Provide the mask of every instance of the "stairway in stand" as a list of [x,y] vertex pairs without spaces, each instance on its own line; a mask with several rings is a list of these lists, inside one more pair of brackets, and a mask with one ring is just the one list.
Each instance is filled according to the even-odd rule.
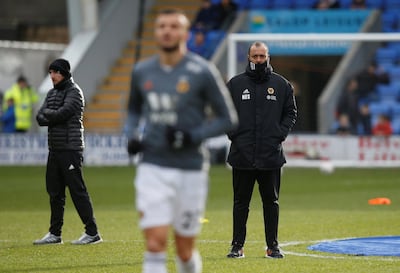
[[[110,73],[99,87],[97,93],[93,96],[92,100],[87,102],[84,117],[84,123],[86,132],[103,134],[121,134],[126,116],[126,109],[129,96],[130,82],[130,76],[134,62],[136,47],[137,45],[134,36],[122,52],[120,57],[110,69]],[[153,40],[154,26],[155,17],[158,11],[167,8],[178,8],[185,11],[191,21],[193,20],[201,4],[201,0],[157,0],[150,12],[146,15],[143,27],[143,33],[141,45],[140,61],[156,53],[156,46]]]

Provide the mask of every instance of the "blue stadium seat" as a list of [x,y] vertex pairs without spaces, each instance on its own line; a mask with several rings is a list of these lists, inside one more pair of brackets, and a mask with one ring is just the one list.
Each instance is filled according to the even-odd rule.
[[312,9],[313,6],[316,1],[314,0],[295,0],[293,4],[293,8],[298,9]]
[[400,133],[400,118],[396,118],[391,121],[391,125],[393,130],[393,134],[399,135]]
[[390,103],[394,103],[399,99],[400,91],[398,85],[394,84],[378,84],[376,88],[377,93],[381,101],[384,101]]
[[367,0],[365,1],[367,8],[378,9],[383,10],[384,8],[384,0]]
[[190,47],[194,45],[195,31],[191,30],[189,32],[189,39],[187,41],[187,46]]
[[266,9],[271,7],[271,1],[269,0],[250,0],[249,3],[249,9]]
[[380,63],[379,65],[378,63],[378,68],[379,70],[383,70],[385,72],[389,71],[391,69],[396,66],[394,63]]
[[396,31],[398,24],[398,16],[397,12],[390,11],[386,11],[381,15],[381,19],[382,27],[383,32],[396,32]]
[[274,9],[289,9],[293,8],[295,0],[284,0],[286,1],[278,0],[272,0],[271,3],[271,8]]
[[400,41],[395,41],[397,42],[389,42],[387,45],[387,47],[392,49],[396,51],[397,55],[397,60],[395,61],[400,62]]
[[394,66],[387,71],[390,78],[390,82],[396,84],[400,84],[400,66]]
[[387,11],[392,10],[400,10],[400,1],[398,0],[385,0],[385,8]]
[[390,115],[391,111],[391,105],[384,102],[371,102],[369,105],[369,110],[372,116],[373,115],[377,115],[381,114]]
[[391,107],[391,114],[393,119],[399,119],[400,121],[400,103],[395,103],[397,104],[393,104]]
[[339,0],[340,6],[341,9],[345,9],[350,8],[352,1],[353,0]]
[[397,52],[395,49],[386,47],[382,47],[377,49],[375,55],[375,60],[378,65],[384,63],[395,63],[397,59]]
[[210,52],[206,53],[207,57],[211,57],[215,50],[218,46],[221,41],[222,41],[226,34],[226,32],[221,30],[211,30],[206,33],[206,38],[205,38],[207,46]]
[[[239,10],[245,10],[249,9],[249,7],[250,5],[248,0],[234,0],[234,1],[237,5]],[[219,1],[221,0],[217,0]]]
[[391,116],[391,104],[389,104],[385,102],[371,102],[369,105],[369,109],[371,117],[371,124],[374,125],[375,125],[378,120],[379,116],[383,114],[384,115]]

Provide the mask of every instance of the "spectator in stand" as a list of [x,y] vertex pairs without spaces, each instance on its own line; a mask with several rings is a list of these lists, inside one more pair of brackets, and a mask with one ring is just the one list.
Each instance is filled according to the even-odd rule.
[[393,129],[391,125],[390,119],[386,114],[382,114],[380,115],[379,115],[377,123],[373,126],[372,131],[373,135],[376,136],[389,136],[393,134]]
[[340,4],[338,0],[317,0],[313,6],[314,9],[324,10],[327,9],[331,9],[340,8]]
[[14,133],[16,129],[15,128],[15,120],[16,122],[15,113],[15,109],[14,102],[13,98],[9,98],[7,101],[7,110],[2,114],[1,119],[3,126],[2,132],[7,133]]
[[227,29],[229,26],[233,21],[235,17],[237,9],[238,9],[237,4],[230,0],[221,0],[220,3],[215,5],[215,8],[217,16],[217,24],[219,28],[223,29]]
[[38,101],[38,96],[36,92],[29,86],[27,79],[23,76],[19,76],[16,83],[8,90],[5,92],[3,104],[3,111],[6,111],[8,107],[7,103],[10,98],[12,98],[14,103],[15,111],[15,117],[16,119],[15,123],[16,132],[27,132],[31,128],[32,122],[32,116],[33,108],[34,104]]
[[337,111],[338,117],[344,114],[348,115],[349,121],[350,130],[352,134],[356,134],[357,130],[358,118],[359,114],[358,99],[358,83],[355,78],[351,78],[347,83],[344,90],[343,90],[338,102],[337,107]]
[[192,24],[192,30],[199,31],[197,30],[206,31],[219,28],[219,25],[217,19],[218,18],[216,9],[214,5],[212,4],[211,0],[201,0],[202,4],[201,3],[201,7],[197,13],[194,21]]
[[370,135],[372,134],[371,117],[371,116],[368,103],[364,102],[366,101],[362,101],[360,102],[359,115],[359,124],[361,128],[361,130],[359,133],[359,134],[364,135]]
[[336,129],[336,134],[339,135],[343,136],[346,135],[350,135],[354,132],[352,132],[352,128],[350,124],[350,120],[348,115],[344,113],[342,114],[340,114],[338,120],[338,125]]
[[207,58],[209,57],[207,53],[208,52],[206,43],[205,42],[205,35],[203,31],[196,31],[194,35],[194,38],[192,43],[188,43],[188,46],[189,50],[202,56],[202,57]]
[[352,0],[352,2],[350,6],[350,9],[366,9],[367,7],[365,1],[366,0]]
[[384,71],[378,69],[377,64],[373,62],[368,65],[366,69],[362,70],[356,77],[356,78],[358,82],[359,95],[359,99],[370,99],[375,89],[377,84],[387,84],[391,81],[390,80],[388,73]]

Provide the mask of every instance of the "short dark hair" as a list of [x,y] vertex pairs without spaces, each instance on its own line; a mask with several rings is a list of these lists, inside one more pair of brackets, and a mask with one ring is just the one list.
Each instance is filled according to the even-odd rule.
[[267,45],[263,42],[259,41],[256,41],[254,42],[249,46],[248,51],[248,56],[250,53],[251,47],[255,46],[256,47],[264,46],[268,49]]
[[27,83],[27,80],[25,76],[24,75],[20,75],[17,79],[17,82],[20,83]]
[[181,15],[185,17],[188,23],[188,29],[190,29],[190,21],[188,17],[185,12],[181,9],[177,8],[168,8],[160,10],[159,9],[157,16],[164,15],[169,15],[176,14]]

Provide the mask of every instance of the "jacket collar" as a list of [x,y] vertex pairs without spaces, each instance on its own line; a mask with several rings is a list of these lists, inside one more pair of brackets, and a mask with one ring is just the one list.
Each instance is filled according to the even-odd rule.
[[62,90],[67,88],[66,87],[70,85],[72,83],[72,79],[70,78],[66,79],[65,79],[58,83],[59,84],[54,85],[54,88],[58,90]]
[[272,73],[273,69],[271,65],[269,63],[264,73],[258,73],[253,70],[250,69],[250,64],[248,63],[245,71],[246,75],[257,83],[262,83],[260,82],[268,81],[270,76]]

